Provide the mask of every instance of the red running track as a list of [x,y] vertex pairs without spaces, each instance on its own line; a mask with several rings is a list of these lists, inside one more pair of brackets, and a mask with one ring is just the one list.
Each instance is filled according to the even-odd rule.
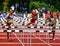
[[[7,40],[7,33],[5,32],[2,33],[0,32],[0,46],[60,46],[60,39],[59,38],[60,38],[60,36],[58,34],[60,34],[60,33],[55,33],[55,40],[52,39],[52,35],[49,36],[49,40],[46,40],[46,35],[47,33],[32,33],[32,35],[30,35],[30,33],[10,33],[11,34],[11,36],[9,41]],[[47,43],[46,41],[50,41]],[[23,41],[24,43],[22,43]],[[15,37],[18,36],[18,37]],[[28,38],[27,38],[28,35]],[[15,36],[15,35],[17,35]],[[19,38],[20,38],[20,39]],[[31,39],[30,38],[31,38]],[[19,40],[18,39],[19,39]],[[20,40],[20,41],[19,41]],[[31,42],[31,43],[30,43]]]

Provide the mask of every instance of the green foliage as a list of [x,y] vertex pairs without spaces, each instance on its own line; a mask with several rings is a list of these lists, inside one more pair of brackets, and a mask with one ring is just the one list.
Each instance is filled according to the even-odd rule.
[[[8,6],[7,4],[8,10],[12,5],[13,4],[14,6],[15,3],[26,2],[30,10],[31,9],[36,8],[40,8],[38,7],[42,8],[43,6],[46,7],[50,7],[52,11],[56,11],[57,9],[60,10],[60,0],[8,0]],[[0,0],[0,10],[3,10],[4,8],[5,7],[7,6],[4,6],[3,2],[6,0]],[[31,7],[29,7],[29,6],[30,6]]]
[[32,10],[33,9],[38,8],[46,7],[46,8],[50,7],[50,9],[54,12],[56,12],[56,7],[55,9],[54,5],[48,4],[44,2],[40,3],[41,2],[31,2],[30,6]]
[[0,10],[1,12],[3,8],[3,4],[0,4]]
[[47,8],[48,6],[49,5],[44,2],[43,2],[41,3],[40,4],[40,8],[44,7],[43,6]]
[[7,6],[8,2],[3,2],[3,11],[8,11],[8,7]]
[[56,9],[52,4],[50,8],[52,12],[56,12]]
[[39,7],[40,3],[38,2],[31,2],[30,5],[31,9],[35,9]]
[[55,6],[57,10],[59,10],[60,12],[60,2],[57,2]]

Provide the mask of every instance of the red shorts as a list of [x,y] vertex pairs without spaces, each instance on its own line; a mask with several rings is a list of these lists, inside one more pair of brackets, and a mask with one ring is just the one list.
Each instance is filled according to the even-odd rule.
[[45,18],[50,18],[50,14],[45,14]]
[[33,23],[35,23],[36,19],[31,19],[30,21]]

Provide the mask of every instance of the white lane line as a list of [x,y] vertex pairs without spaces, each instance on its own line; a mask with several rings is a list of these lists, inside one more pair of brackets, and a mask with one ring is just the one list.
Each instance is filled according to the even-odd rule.
[[51,46],[51,45],[47,43],[43,40],[40,38],[39,38],[33,34],[35,37],[36,38],[37,38],[43,42],[44,42],[43,45],[45,43],[49,45],[50,46]]
[[21,42],[21,40],[16,36],[17,35],[13,32],[15,36],[19,41],[22,45],[23,46],[25,45]]
[[[0,42],[0,44],[20,44],[22,43],[14,42],[16,43],[12,42]],[[60,43],[49,43],[53,45],[55,44],[56,46],[56,44],[60,45]],[[47,44],[45,43],[30,43],[33,44]],[[26,44],[31,44],[29,43],[23,43]]]
[[42,41],[40,37],[39,39],[37,36],[36,37],[34,33],[33,36],[35,36],[35,38],[37,38],[43,42],[46,43],[43,39]]
[[[0,37],[0,39],[6,39],[8,37]],[[59,40],[60,40],[60,38],[55,37],[57,38],[54,39]],[[15,37],[11,37],[9,38],[16,39]],[[24,39],[27,39],[28,38],[27,37],[24,37]],[[32,37],[32,39],[37,39],[33,37]],[[45,39],[45,37],[42,37],[42,39]],[[28,39],[31,39],[30,38],[29,36]],[[49,38],[47,39],[51,39],[53,38]],[[22,39],[22,37],[19,38]]]

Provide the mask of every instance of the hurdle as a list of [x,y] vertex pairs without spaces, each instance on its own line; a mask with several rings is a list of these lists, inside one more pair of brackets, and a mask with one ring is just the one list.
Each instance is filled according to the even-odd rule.
[[[50,36],[49,36],[49,32],[57,32],[57,30],[54,31],[52,30],[52,31],[51,30],[39,30],[39,29],[34,29],[34,30],[33,29],[27,29],[25,30],[25,29],[22,29],[22,30],[2,30],[2,32],[6,32],[6,33],[9,32],[9,33],[13,33],[17,38],[19,38],[20,41],[21,41],[21,43],[20,42],[16,44],[20,44],[23,43],[23,44],[27,44],[27,46],[28,46],[28,44],[30,44],[30,46],[31,46],[32,44],[47,44],[50,45],[51,43],[49,43],[49,41],[51,38],[49,38]],[[32,42],[32,39],[38,39],[41,40],[43,43],[38,42],[38,43]],[[46,41],[43,40],[43,38],[42,39],[40,38],[41,36],[40,35],[42,35],[40,33],[43,33],[43,32],[47,34],[43,34],[47,36],[44,38]],[[28,40],[26,42],[24,42],[24,39]],[[60,33],[60,31],[58,31]],[[24,35],[26,35],[26,37]],[[32,36],[34,36],[33,38]],[[11,37],[11,36],[8,36]],[[10,34],[10,35],[12,35]],[[30,36],[30,37],[29,36]],[[18,40],[18,39],[17,39]],[[6,44],[7,44],[7,43]],[[14,43],[13,44],[14,44]]]
[[[26,17],[26,15],[25,14],[23,14],[24,17],[23,18],[21,17],[21,19],[17,18],[16,16],[14,19],[15,22],[20,23],[21,22],[21,25],[22,23],[26,24],[28,21],[30,21],[30,19]],[[38,21],[40,20],[40,21],[44,21],[39,18],[39,14],[38,14],[38,19],[37,19]],[[29,14],[28,14],[29,15]],[[21,21],[20,21],[21,20]]]
[[6,25],[7,20],[3,17],[4,18],[0,18],[1,23],[4,25]]
[[[35,44],[35,43],[32,43],[32,35],[33,35],[33,33],[39,33],[38,36],[39,36],[40,33],[41,31],[42,33],[45,32],[46,33],[46,38],[47,39],[45,43],[42,39],[43,42],[44,42],[44,44],[47,44],[50,45],[49,40],[50,38],[49,38],[49,32],[57,32],[57,30],[54,31],[51,31],[51,30],[45,30],[48,29],[50,27],[43,29],[44,27],[40,27],[39,25],[38,27],[34,27],[34,26],[32,26],[30,27],[29,25],[27,28],[24,28],[25,26],[20,25],[21,27],[23,27],[23,28],[20,28],[17,30],[18,26],[13,26],[13,27],[11,27],[11,30],[7,30],[8,29],[2,30],[0,32],[6,32],[6,33],[10,33],[13,32],[13,33],[23,33],[21,35],[24,35],[25,32],[29,33],[30,36],[30,43],[28,39],[28,35],[27,35],[27,43],[24,43],[24,40],[22,40],[22,42],[23,44],[30,44],[30,46],[33,44]],[[1,28],[8,28],[6,26],[1,26]],[[11,36],[10,36],[11,34],[9,34],[9,37],[6,38],[10,38]],[[19,39],[19,35],[16,34]],[[43,44],[43,43],[37,43],[37,44]],[[38,37],[37,37],[34,35],[35,37],[38,38]],[[22,38],[24,39],[24,36]],[[21,44],[21,43],[18,43]],[[41,40],[41,39],[39,38]],[[16,29],[15,29],[16,28]],[[60,29],[59,29],[60,30]],[[59,31],[60,32],[60,31]],[[21,38],[20,38],[21,39]],[[29,42],[29,43],[28,42]],[[27,46],[28,46],[28,45]]]
[[[28,26],[28,27],[24,28],[26,26],[18,25],[22,27],[15,26],[11,27],[11,30],[7,30],[7,29],[4,30],[3,29],[0,29],[0,32],[12,33],[13,32],[14,35],[18,38],[19,38],[19,43],[17,43],[17,44],[20,44],[23,43],[23,44],[27,44],[27,46],[28,46],[28,44],[30,44],[30,46],[32,46],[32,44],[48,44],[50,46],[50,44],[54,44],[54,43],[51,43],[49,41],[51,38],[49,38],[49,32],[59,32],[59,35],[60,35],[60,27],[57,27],[58,28],[58,30],[49,30],[49,27],[46,27],[46,28],[42,26],[37,26],[35,27],[35,26]],[[44,33],[47,33],[45,34],[46,35],[46,38],[45,37],[46,41],[42,40],[43,38],[42,39],[40,38],[40,35],[41,35],[40,33],[43,33],[44,32]],[[34,43],[32,42],[32,36],[34,36],[33,39],[38,39],[41,40],[43,43],[40,43],[40,42],[36,43],[34,42]],[[8,26],[1,26],[0,28],[9,28]],[[26,43],[24,41],[23,39],[27,39]],[[16,21],[19,22],[21,20],[17,19]],[[25,38],[24,35],[27,35],[27,37]],[[21,33],[19,35],[15,33]],[[9,36],[8,36],[10,38],[11,36],[10,36],[11,34],[9,34]],[[40,20],[43,21],[43,19]],[[28,34],[25,34],[25,33],[28,33]],[[13,44],[16,44],[16,43],[13,43]],[[36,35],[34,33],[36,33]],[[11,42],[10,44],[12,44]],[[23,27],[23,28],[20,28]],[[21,42],[20,42],[21,39]],[[22,36],[20,37],[20,36]],[[31,39],[29,40],[29,39]],[[6,43],[6,44],[8,44]],[[27,21],[27,20],[26,20]],[[29,36],[30,36],[30,37]],[[59,36],[60,37],[60,36]],[[2,43],[1,44],[2,44]],[[60,44],[60,43],[59,43]]]
[[[19,25],[25,24],[29,21],[31,20],[25,17],[27,16],[24,14],[23,15],[24,17],[23,18],[21,17],[18,18],[14,16],[13,21],[14,24],[15,22],[17,26],[18,25],[21,24]],[[42,22],[41,24],[46,25],[45,24],[45,18],[40,18],[38,13],[38,21],[39,23]],[[4,23],[8,22],[7,21],[4,17],[0,19],[2,23]],[[59,27],[60,27],[59,24],[60,23],[57,23]],[[39,25],[40,25],[40,24],[36,24]],[[3,24],[5,25],[7,24]],[[28,13],[28,15],[29,15],[29,14]]]

